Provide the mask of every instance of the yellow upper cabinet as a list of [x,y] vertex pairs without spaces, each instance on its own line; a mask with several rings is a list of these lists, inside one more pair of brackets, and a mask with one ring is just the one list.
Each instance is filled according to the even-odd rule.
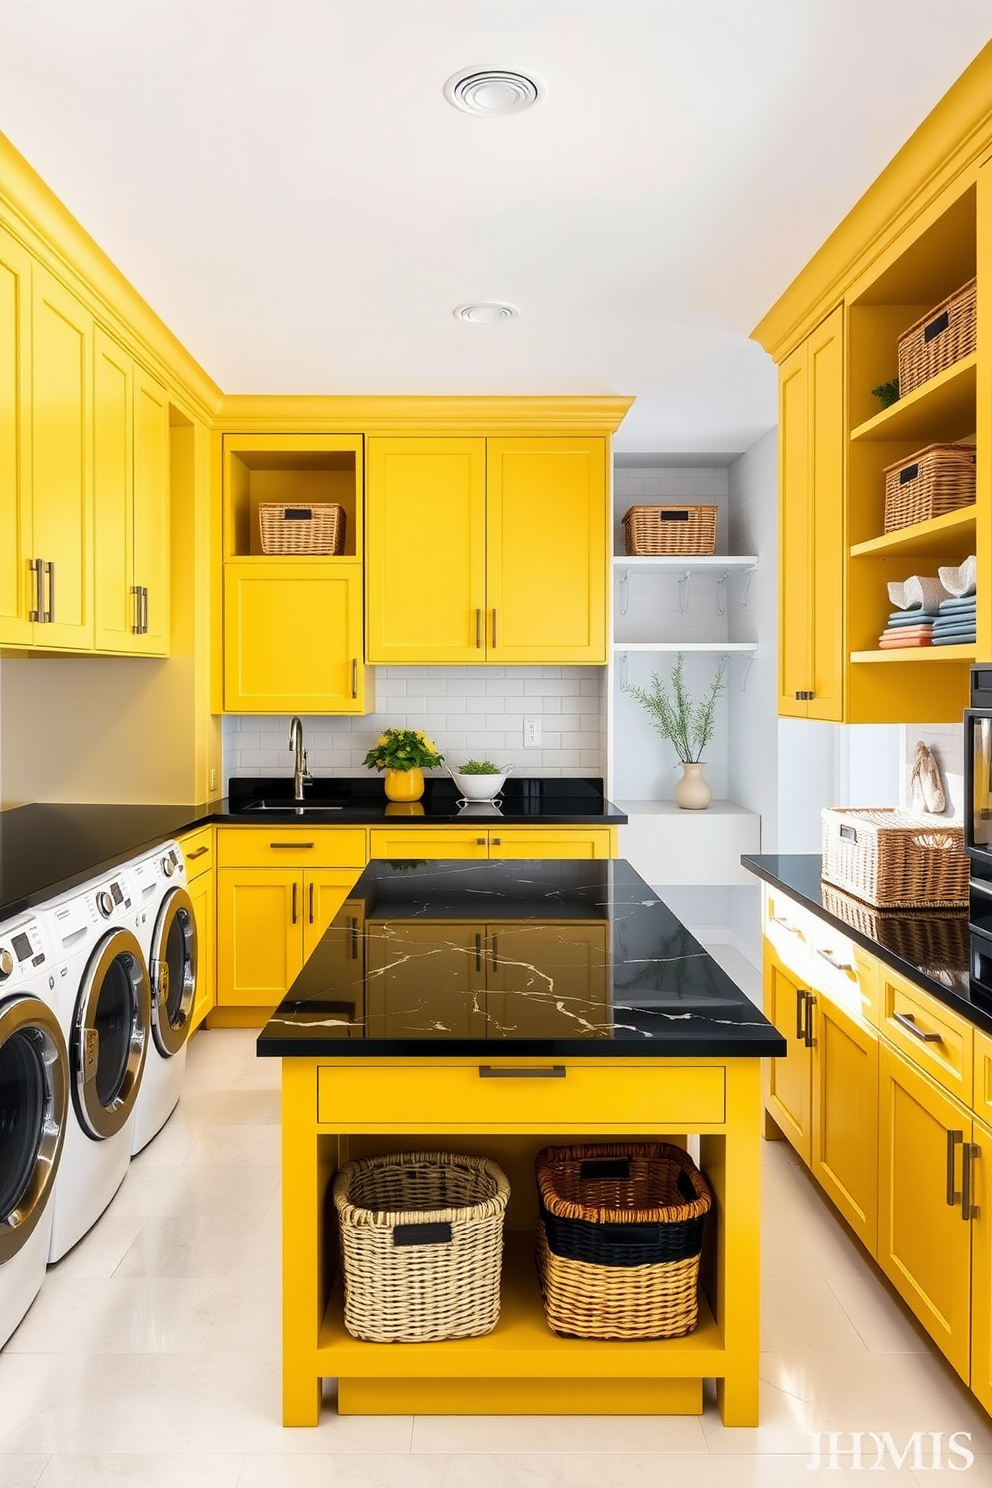
[[30,455],[31,451],[30,380],[31,259],[25,250],[0,228],[0,492],[4,493],[0,502],[0,641],[10,644],[31,642],[34,626],[28,615],[36,603],[36,591],[28,565],[32,560]]
[[97,327],[94,351],[94,490],[96,650],[138,654],[167,654],[169,641],[169,413],[166,392],[108,335]]
[[843,715],[843,682],[845,667],[843,609],[844,541],[844,366],[843,307],[838,307],[782,365],[780,377],[780,542],[781,564],[780,609],[780,714],[839,722]]
[[602,438],[370,438],[368,492],[368,660],[377,663],[585,663],[606,661],[606,441]]

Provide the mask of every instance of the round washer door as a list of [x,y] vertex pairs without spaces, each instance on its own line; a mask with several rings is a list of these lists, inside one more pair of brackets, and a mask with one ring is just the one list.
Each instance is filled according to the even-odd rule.
[[17,1254],[34,1230],[51,1194],[64,1137],[68,1103],[68,1057],[60,1026],[53,1011],[33,996],[23,994],[0,1004],[0,1266]]
[[187,891],[176,887],[168,893],[161,905],[152,937],[149,969],[151,984],[151,1020],[154,1042],[164,1058],[178,1053],[188,1037],[196,987],[197,961],[197,936],[193,906]]
[[107,933],[97,946],[88,962],[76,1002],[70,1050],[73,1105],[84,1132],[96,1141],[112,1137],[126,1124],[135,1103],[146,1056],[150,1021],[150,985],[144,957],[135,935],[120,927]]

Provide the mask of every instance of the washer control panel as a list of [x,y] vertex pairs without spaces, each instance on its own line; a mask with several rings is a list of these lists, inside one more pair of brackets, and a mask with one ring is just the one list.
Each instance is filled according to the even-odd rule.
[[8,987],[21,983],[52,959],[48,942],[41,922],[32,915],[0,927],[0,986]]

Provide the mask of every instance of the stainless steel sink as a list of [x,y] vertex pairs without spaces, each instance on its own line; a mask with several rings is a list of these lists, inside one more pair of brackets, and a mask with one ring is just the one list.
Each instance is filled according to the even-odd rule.
[[290,800],[262,800],[248,803],[241,810],[241,814],[249,814],[273,812],[303,816],[323,814],[342,810],[346,803],[333,804],[324,802],[298,802]]

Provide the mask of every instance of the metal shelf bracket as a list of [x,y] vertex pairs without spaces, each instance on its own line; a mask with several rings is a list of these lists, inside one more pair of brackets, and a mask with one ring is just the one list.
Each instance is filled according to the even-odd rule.
[[685,615],[688,610],[689,591],[691,578],[691,571],[687,569],[678,579],[678,597],[680,614]]
[[619,611],[621,615],[626,615],[628,610],[629,600],[629,587],[630,573],[629,569],[625,569],[620,573],[618,582],[619,592]]

